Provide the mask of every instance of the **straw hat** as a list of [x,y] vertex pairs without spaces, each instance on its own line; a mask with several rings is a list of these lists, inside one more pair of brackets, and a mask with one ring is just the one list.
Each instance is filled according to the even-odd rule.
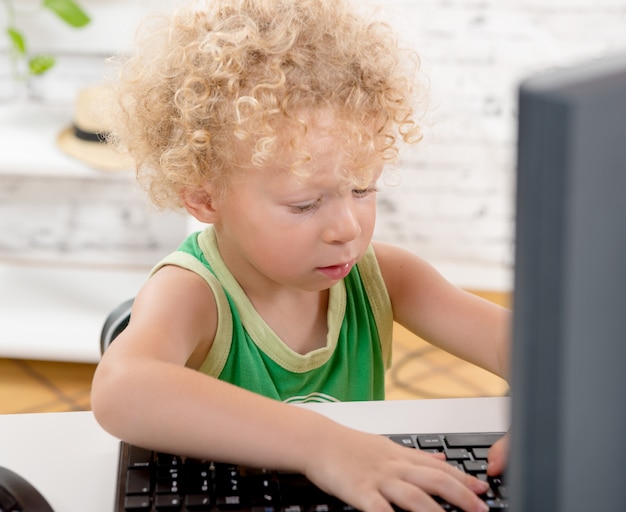
[[94,85],[82,89],[78,92],[75,104],[74,121],[72,125],[67,127],[58,134],[57,143],[61,150],[69,155],[82,161],[99,170],[112,171],[133,169],[133,160],[127,155],[122,153],[105,140],[112,127],[112,120],[111,111],[114,105],[112,90],[104,85]]

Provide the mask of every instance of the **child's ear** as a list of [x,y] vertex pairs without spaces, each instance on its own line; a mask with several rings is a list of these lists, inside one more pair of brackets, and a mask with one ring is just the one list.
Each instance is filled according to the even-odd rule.
[[202,189],[186,190],[182,192],[181,196],[185,207],[188,212],[200,222],[210,224],[215,223],[217,216],[217,212],[209,188],[204,188]]

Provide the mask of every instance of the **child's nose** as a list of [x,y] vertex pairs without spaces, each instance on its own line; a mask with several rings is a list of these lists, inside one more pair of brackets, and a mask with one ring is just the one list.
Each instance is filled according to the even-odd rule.
[[329,214],[324,235],[326,243],[345,243],[353,240],[359,236],[361,232],[361,226],[358,217],[349,203],[341,201]]

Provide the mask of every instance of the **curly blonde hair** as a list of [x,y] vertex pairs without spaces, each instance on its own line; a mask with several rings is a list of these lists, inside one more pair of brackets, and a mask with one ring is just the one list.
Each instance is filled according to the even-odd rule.
[[121,109],[114,140],[122,144],[136,161],[138,178],[154,203],[163,207],[182,207],[182,192],[203,189],[207,184],[218,193],[226,192],[233,176],[247,158],[247,165],[262,166],[275,157],[288,132],[290,149],[302,151],[297,161],[307,161],[307,154],[296,141],[306,133],[308,120],[301,113],[307,109],[329,109],[338,121],[343,140],[360,148],[360,162],[372,161],[394,162],[397,157],[399,140],[413,142],[421,139],[421,129],[416,119],[417,75],[419,60],[414,52],[400,49],[392,30],[385,24],[360,17],[347,0],[208,0],[193,2],[170,17],[157,17],[145,22],[138,33],[136,52],[123,61],[116,86]]

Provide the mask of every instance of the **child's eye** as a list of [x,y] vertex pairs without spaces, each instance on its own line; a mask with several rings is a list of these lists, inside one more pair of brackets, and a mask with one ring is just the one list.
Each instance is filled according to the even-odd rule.
[[378,190],[376,186],[372,186],[364,189],[353,189],[352,193],[355,197],[360,198],[366,197],[368,195],[372,193],[374,193]]
[[320,199],[318,199],[313,202],[302,205],[290,205],[290,209],[295,213],[307,213],[312,211],[318,208],[320,203]]

